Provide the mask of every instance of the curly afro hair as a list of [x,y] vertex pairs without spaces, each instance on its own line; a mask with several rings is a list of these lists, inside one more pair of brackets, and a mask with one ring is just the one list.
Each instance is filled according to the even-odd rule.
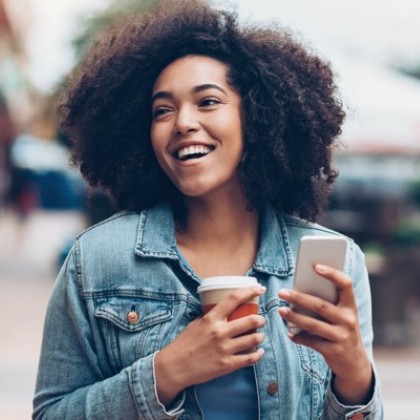
[[160,1],[160,6],[152,12],[131,17],[103,34],[91,48],[83,62],[78,66],[65,83],[58,109],[61,130],[68,136],[72,145],[72,160],[92,186],[107,189],[119,209],[139,211],[163,200],[170,200],[175,207],[183,200],[179,193],[160,168],[154,155],[150,139],[152,87],[159,73],[175,59],[191,54],[209,56],[227,64],[228,70],[227,80],[241,94],[244,117],[244,156],[238,168],[241,184],[251,208],[258,208],[268,203],[278,210],[312,220],[326,208],[331,187],[337,173],[331,165],[332,155],[345,115],[337,95],[332,71],[328,63],[312,53],[286,31],[276,26],[241,25],[235,14],[213,8],[199,0]]

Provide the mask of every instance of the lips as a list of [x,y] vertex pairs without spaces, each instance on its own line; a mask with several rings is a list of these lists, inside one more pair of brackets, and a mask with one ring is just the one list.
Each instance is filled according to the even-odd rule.
[[176,158],[182,161],[193,159],[197,159],[206,156],[214,150],[214,146],[203,145],[188,145],[180,148],[173,154]]

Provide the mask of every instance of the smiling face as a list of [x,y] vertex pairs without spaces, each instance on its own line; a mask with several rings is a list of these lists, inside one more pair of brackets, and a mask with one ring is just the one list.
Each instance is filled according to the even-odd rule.
[[222,192],[232,195],[241,191],[237,174],[237,169],[243,153],[243,135],[241,115],[241,99],[239,94],[227,81],[228,66],[217,60],[206,56],[190,55],[176,60],[167,66],[160,74],[154,84],[152,98],[152,116],[151,135],[152,145],[158,161],[162,169],[182,194],[188,197],[208,197],[212,194]]

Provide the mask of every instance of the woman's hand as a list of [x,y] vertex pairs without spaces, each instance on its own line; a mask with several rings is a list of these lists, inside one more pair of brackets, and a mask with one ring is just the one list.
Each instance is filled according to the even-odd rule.
[[373,384],[373,376],[370,361],[362,340],[359,325],[357,307],[353,291],[352,281],[340,271],[327,266],[317,264],[314,268],[316,272],[336,285],[338,290],[338,304],[333,304],[319,298],[292,290],[283,290],[279,291],[279,297],[288,302],[316,313],[321,319],[298,313],[290,308],[284,307],[279,310],[280,315],[286,320],[294,323],[304,331],[289,337],[296,343],[310,347],[322,354],[335,376],[333,386],[338,398],[342,403],[350,405],[364,404],[369,400]]
[[192,385],[205,382],[257,362],[261,359],[264,350],[255,348],[264,340],[263,334],[255,330],[264,326],[266,320],[260,315],[251,315],[231,321],[227,319],[236,307],[252,298],[266,292],[264,287],[254,287],[235,290],[206,314],[190,323],[175,340],[156,354],[155,359],[155,370],[157,390],[160,401],[167,406],[184,389]]

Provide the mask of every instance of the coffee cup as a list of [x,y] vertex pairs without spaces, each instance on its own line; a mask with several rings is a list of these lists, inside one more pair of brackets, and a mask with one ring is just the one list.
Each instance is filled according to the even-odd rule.
[[[200,296],[203,314],[206,314],[231,292],[238,289],[259,286],[256,278],[249,276],[215,276],[211,277],[203,278],[201,285],[196,289]],[[229,315],[228,319],[229,321],[253,314],[258,314],[259,296],[254,296],[249,300],[241,304]]]

